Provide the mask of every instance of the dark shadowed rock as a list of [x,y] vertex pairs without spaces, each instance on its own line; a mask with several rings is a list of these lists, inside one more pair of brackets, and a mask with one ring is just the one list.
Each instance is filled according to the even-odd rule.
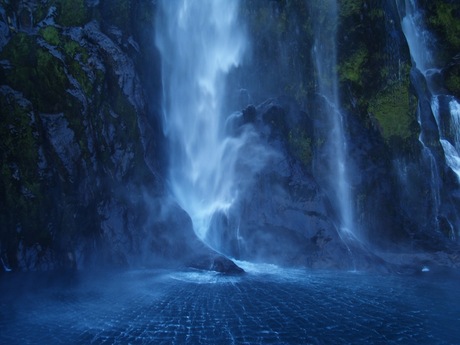
[[200,255],[194,257],[189,261],[185,263],[189,267],[198,269],[214,271],[230,275],[239,274],[245,273],[245,271],[234,263],[233,261],[222,255],[220,255],[210,250],[210,254]]

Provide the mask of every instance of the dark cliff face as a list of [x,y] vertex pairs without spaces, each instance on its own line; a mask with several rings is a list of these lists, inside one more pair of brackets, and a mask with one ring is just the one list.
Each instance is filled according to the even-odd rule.
[[[158,64],[152,46],[144,34],[151,22],[148,13],[154,6],[148,2],[139,2],[135,5],[125,1],[118,1],[107,10],[105,2],[63,1],[3,1],[1,9],[2,37],[0,57],[1,61],[1,183],[0,238],[1,256],[7,266],[23,269],[45,269],[63,265],[82,265],[90,259],[89,255],[99,256],[116,263],[127,263],[127,253],[139,251],[146,230],[144,226],[148,213],[144,198],[145,191],[160,192],[162,188],[159,178],[161,155],[159,148],[162,140],[155,114],[155,99],[158,87],[144,71],[151,73]],[[144,70],[147,59],[151,65]]]
[[[196,249],[207,264],[214,254],[186,240],[194,236],[189,219],[165,195],[164,179],[167,169],[167,144],[161,130],[161,89],[160,58],[153,42],[156,1],[88,1],[80,0],[4,1],[0,2],[0,256],[5,266],[25,270],[79,266],[102,262],[127,265],[154,259],[173,261],[182,255],[181,251]],[[237,206],[246,247],[241,247],[228,229],[234,220],[216,215],[208,241],[229,255],[250,259],[262,259],[270,255],[275,262],[321,267],[340,267],[350,257],[337,232],[338,216],[321,187],[324,132],[322,114],[318,111],[317,82],[312,59],[312,7],[305,1],[254,1],[243,1],[240,9],[251,47],[244,63],[229,75],[228,109],[239,110],[255,121],[265,143],[286,158],[284,165],[265,169],[248,189]],[[458,183],[440,154],[436,158],[442,186],[440,208],[433,209],[433,199],[437,197],[427,180],[432,162],[426,160],[419,139],[421,129],[417,119],[417,110],[424,111],[423,82],[413,70],[408,46],[401,28],[397,1],[341,0],[337,33],[339,90],[352,166],[351,179],[356,224],[370,245],[396,248],[410,244],[431,250],[445,250],[456,241],[453,234],[458,233]],[[426,11],[427,25],[438,39],[438,58],[442,66],[442,83],[449,94],[460,97],[460,42],[459,5],[454,1],[419,1]]]
[[[401,25],[404,1],[380,1],[338,0],[338,11],[337,36],[339,92],[349,153],[350,181],[353,198],[354,219],[359,232],[370,246],[384,249],[445,250],[458,240],[458,182],[452,171],[447,165],[439,143],[438,129],[432,113],[426,82],[423,78],[418,78]],[[276,1],[267,6],[257,1],[248,1],[242,7],[242,16],[246,22],[252,48],[245,64],[230,77],[239,85],[247,85],[250,102],[259,103],[266,96],[283,94],[296,101],[303,111],[296,113],[298,124],[284,132],[284,142],[288,142],[291,148],[290,155],[301,163],[303,174],[309,174],[320,187],[325,173],[321,165],[325,157],[321,150],[328,130],[324,125],[325,113],[320,110],[317,81],[312,54],[313,41],[312,15],[321,16],[321,6],[300,1]],[[456,96],[459,48],[454,33],[458,33],[459,5],[451,1],[419,2],[427,27],[436,39],[436,57],[441,74],[442,93]],[[428,149],[419,139],[422,132],[431,137]],[[337,214],[329,209],[327,218],[334,223],[338,223]],[[426,119],[422,129],[419,120],[420,116]],[[311,220],[319,219],[317,214],[309,214]],[[435,178],[433,171],[440,172]]]

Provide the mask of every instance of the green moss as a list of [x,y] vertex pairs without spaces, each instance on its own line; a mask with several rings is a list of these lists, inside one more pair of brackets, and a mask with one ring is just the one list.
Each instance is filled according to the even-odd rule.
[[70,72],[80,84],[86,96],[91,97],[93,93],[93,89],[94,85],[93,84],[87,75],[82,68],[79,62],[75,60],[70,60],[69,63],[68,68]]
[[297,128],[292,130],[289,132],[288,141],[290,149],[294,157],[298,159],[304,166],[308,166],[311,162],[312,156],[312,142],[310,137],[306,133],[306,132],[301,129]]
[[82,51],[82,49],[80,45],[76,42],[72,40],[67,40],[63,45],[63,50],[66,56],[72,59],[74,59],[76,55],[77,54]]
[[57,46],[60,44],[59,32],[58,31],[55,27],[51,26],[47,26],[47,27],[41,29],[40,32],[40,33],[45,40],[46,41],[51,44]]
[[[47,229],[43,210],[45,206],[45,196],[44,187],[41,183],[37,168],[39,159],[38,154],[39,140],[38,131],[31,107],[18,104],[13,95],[0,95],[0,113],[2,121],[0,121],[0,135],[2,139],[0,143],[0,199],[2,203],[0,210],[0,216],[2,223],[0,230],[0,240],[10,248],[17,248],[17,243],[23,238],[27,244],[39,243],[45,246],[50,244],[51,240],[50,235]],[[22,229],[20,234],[15,230],[18,226]]]
[[37,60],[36,67],[38,75],[44,78],[43,80],[47,86],[53,86],[53,83],[57,83],[55,85],[59,87],[65,87],[66,78],[63,70],[63,66],[59,62],[59,61],[47,51],[42,49],[37,49]]
[[58,14],[56,18],[56,22],[61,25],[66,26],[80,26],[84,24],[88,21],[88,12],[84,0],[56,0],[58,8]]
[[31,124],[32,120],[28,109],[24,109],[12,99],[1,97],[0,102],[2,118],[0,130],[2,140],[0,142],[2,162],[6,162],[17,163],[22,173],[26,176],[33,176],[38,159],[36,141],[33,133],[35,126]]
[[436,4],[435,12],[435,16],[430,19],[430,23],[437,28],[442,31],[446,38],[449,44],[455,49],[460,49],[460,20],[459,16],[460,10],[460,4],[456,3],[447,3],[439,0]]
[[398,83],[376,95],[369,104],[369,111],[374,115],[378,122],[382,131],[383,136],[387,141],[392,137],[398,137],[402,139],[408,139],[414,134],[412,130],[415,119],[414,109],[411,106],[408,83]]
[[[66,37],[59,37],[59,32],[55,27],[49,26],[39,31],[47,42],[56,46],[63,52],[67,69],[79,83],[87,96],[91,95],[93,91],[93,84],[89,79],[82,67],[82,63],[87,63],[88,59],[88,52],[78,43]],[[56,67],[52,72],[53,77],[57,83],[55,87],[61,87],[64,82],[65,84],[67,77],[64,78],[64,69],[59,68],[59,62]],[[43,67],[49,72],[49,66],[48,61],[44,61],[52,56],[43,55],[41,51],[38,51],[38,67],[39,69]]]
[[31,37],[23,33],[17,33],[10,41],[0,54],[0,57],[9,60],[14,68],[10,70],[5,71],[5,82],[15,89],[24,93],[28,99],[36,87],[33,82],[36,77],[36,72],[34,68],[36,61],[36,52],[37,48],[36,44]]
[[33,103],[37,110],[45,112],[57,112],[62,111],[62,107],[69,95],[66,91],[70,85],[66,75],[63,63],[49,52],[39,47],[32,37],[22,34],[17,34],[11,40],[0,55],[0,57],[9,60],[14,68],[5,71],[5,82],[16,90],[21,92]]
[[368,52],[365,47],[361,47],[361,48],[354,52],[349,58],[339,65],[339,75],[341,81],[349,81],[357,84],[362,86],[363,82],[363,77],[364,67],[368,59]]
[[34,50],[36,45],[32,37],[24,33],[19,33],[14,35],[7,45],[0,53],[2,58],[6,58],[13,63],[17,61],[18,65],[30,63],[30,60],[33,59]]
[[49,111],[55,112],[62,111],[62,106],[65,102],[65,100],[68,96],[65,90],[68,88],[69,84],[62,62],[54,57],[49,52],[42,49],[38,49],[37,54],[36,73],[37,77],[36,84],[40,89],[36,90],[37,94],[34,101],[36,101],[40,108]]

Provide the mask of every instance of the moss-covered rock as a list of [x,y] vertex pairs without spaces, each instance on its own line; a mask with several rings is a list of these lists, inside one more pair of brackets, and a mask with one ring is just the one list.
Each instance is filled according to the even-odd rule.
[[365,67],[368,57],[368,53],[367,49],[363,46],[362,46],[350,55],[346,60],[339,64],[339,71],[340,81],[344,82],[347,81],[354,83],[363,87],[364,77],[363,77],[366,72]]
[[[131,196],[124,193],[125,183],[131,189],[153,183],[152,173],[144,162],[144,148],[140,139],[139,114],[145,111],[134,62],[140,51],[139,46],[134,43],[127,44],[127,37],[117,37],[113,42],[103,30],[98,24],[91,31],[103,40],[93,40],[84,33],[85,28],[78,28],[94,17],[100,6],[86,8],[85,1],[68,1],[48,0],[31,7],[34,18],[30,25],[37,25],[29,30],[11,30],[11,36],[0,52],[0,78],[8,93],[0,96],[0,134],[2,138],[0,157],[0,202],[2,206],[0,213],[0,255],[13,268],[27,268],[19,258],[33,252],[35,256],[51,248],[51,252],[67,257],[67,252],[72,252],[88,238],[93,243],[101,237],[102,217],[112,217],[110,209],[101,216],[101,205],[115,199],[126,214],[133,211]],[[7,16],[13,18],[21,7],[17,4],[8,4]],[[130,20],[120,3],[120,16]],[[124,230],[127,225],[122,222],[117,227]],[[133,222],[137,215],[131,214],[129,222]],[[134,2],[128,1],[130,7]]]
[[44,39],[49,43],[56,46],[60,44],[59,32],[58,29],[52,26],[46,26],[40,30],[40,32]]
[[47,203],[45,189],[38,168],[40,160],[39,153],[40,140],[38,123],[31,105],[22,95],[7,87],[3,86],[0,95],[0,135],[2,139],[0,145],[0,200],[2,200],[2,206],[0,210],[0,218],[2,222],[0,226],[0,241],[9,253],[12,248],[16,248],[21,241],[28,245],[38,243],[46,248],[52,245],[52,237],[46,225],[48,215],[44,207]]
[[55,57],[48,51],[38,46],[33,37],[21,33],[14,36],[5,48],[0,54],[0,57],[5,58],[11,63],[12,68],[4,71],[6,78],[6,82],[15,89],[21,91],[36,107],[39,111],[50,112],[55,112],[62,111],[62,106],[68,96],[66,93],[69,83],[65,71],[64,66],[60,60]]
[[416,133],[413,132],[414,124],[416,119],[414,106],[410,96],[408,83],[398,83],[378,93],[369,103],[369,112],[374,115],[378,122],[384,138],[388,140],[392,137],[397,137],[404,140],[408,139]]
[[86,23],[89,19],[88,14],[88,9],[85,4],[85,0],[55,0],[55,3],[58,9],[58,12],[56,18],[56,22],[60,25],[68,27],[75,26],[81,26]]
[[457,51],[460,49],[460,4],[452,1],[439,1],[432,1],[430,5],[431,9],[431,15],[429,18],[429,23],[440,35],[444,37],[450,50]]

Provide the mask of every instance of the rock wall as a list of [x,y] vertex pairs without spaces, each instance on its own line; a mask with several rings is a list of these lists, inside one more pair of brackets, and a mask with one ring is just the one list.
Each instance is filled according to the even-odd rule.
[[[162,140],[151,101],[155,91],[142,84],[142,57],[152,51],[132,27],[132,22],[137,24],[136,30],[144,30],[150,23],[135,15],[137,11],[151,11],[153,5],[148,2],[133,4],[120,1],[113,5],[111,14],[104,11],[105,2],[63,1],[3,1],[0,8],[2,35],[0,58],[1,64],[0,74],[1,132],[2,137],[0,198],[2,202],[0,213],[0,240],[1,256],[6,266],[25,270],[57,268],[61,266],[82,266],[100,261],[127,264],[133,254],[142,251],[142,242],[148,231],[144,226],[149,213],[144,194],[161,193],[162,187],[157,166],[161,160],[159,146]],[[133,17],[120,19],[113,14],[124,15],[125,6],[129,6]]]
[[[188,262],[197,267],[225,266],[224,259],[196,241],[189,218],[167,196],[164,180],[168,166],[166,155],[167,145],[161,129],[161,81],[159,57],[153,42],[155,1],[103,0],[35,0],[25,1],[1,0],[0,6],[0,257],[5,269],[36,270],[89,266],[104,263],[123,265]],[[432,162],[426,160],[419,139],[421,129],[417,119],[417,110],[423,108],[423,85],[411,71],[412,62],[402,30],[396,1],[339,0],[338,43],[340,96],[352,166],[351,180],[356,224],[367,246],[351,245],[337,231],[339,219],[321,185],[321,148],[325,134],[318,105],[317,84],[312,57],[313,30],[311,24],[312,6],[324,4],[298,0],[257,1],[249,0],[240,3],[241,20],[247,31],[251,50],[243,64],[229,75],[228,111],[240,110],[242,122],[256,127],[264,146],[278,153],[271,165],[258,174],[242,195],[232,215],[215,215],[208,243],[235,257],[314,267],[351,267],[350,249],[368,262],[374,262],[366,248],[437,251],[452,251],[458,240],[459,185],[440,155],[436,158],[440,173],[442,208],[433,209],[433,200],[438,197],[428,179]],[[460,98],[460,35],[459,6],[454,0],[418,1],[426,11],[427,25],[438,40],[438,58],[442,67],[442,83],[447,93]]]
[[[419,116],[430,117],[431,111],[423,82],[416,77],[407,42],[401,27],[401,14],[397,7],[404,7],[404,1],[385,1],[339,0],[339,22],[330,25],[337,25],[338,64],[337,69],[341,108],[344,118],[349,157],[350,179],[356,231],[373,253],[382,250],[422,251],[456,250],[459,236],[458,217],[458,183],[446,163],[440,145],[436,127],[430,128],[429,122],[420,127]],[[267,95],[284,95],[298,104],[301,110],[292,115],[297,125],[290,127],[283,124],[288,120],[277,120],[276,125],[284,129],[281,141],[288,144],[290,157],[298,160],[303,175],[302,181],[312,181],[320,187],[315,195],[321,199],[321,184],[325,171],[321,168],[323,144],[327,134],[320,105],[314,63],[312,15],[314,11],[321,18],[323,2],[283,1],[270,2],[270,6],[258,1],[244,2],[241,10],[251,43],[251,50],[246,63],[233,73],[231,79],[234,85],[244,85],[244,97],[236,98],[243,109],[248,103],[260,104]],[[453,33],[458,33],[459,5],[451,1],[417,2],[423,10],[427,26],[437,39],[436,58],[441,69],[443,92],[450,95],[458,95],[456,84],[459,48]],[[422,131],[433,132],[432,148],[435,160],[427,159],[426,149],[419,139]],[[326,213],[328,220],[338,226],[337,213],[329,208]],[[309,220],[314,222],[322,218],[317,214],[309,214]],[[433,163],[440,174],[433,176]],[[323,200],[315,206],[329,203]]]

